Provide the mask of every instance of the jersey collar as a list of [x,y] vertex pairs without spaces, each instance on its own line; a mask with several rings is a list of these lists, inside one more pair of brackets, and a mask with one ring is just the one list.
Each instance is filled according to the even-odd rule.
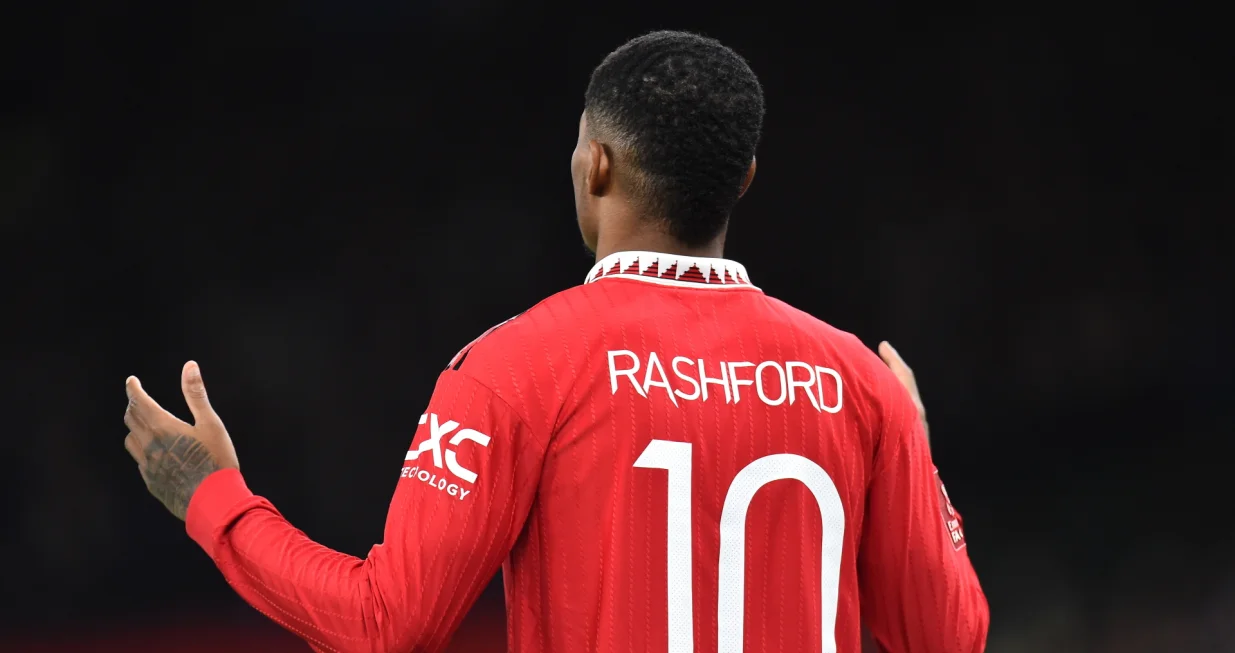
[[695,257],[662,253],[638,251],[626,251],[612,254],[597,262],[585,279],[585,283],[592,283],[604,279],[615,278],[630,279],[662,285],[685,287],[727,289],[747,288],[758,290],[750,281],[744,266],[728,259]]

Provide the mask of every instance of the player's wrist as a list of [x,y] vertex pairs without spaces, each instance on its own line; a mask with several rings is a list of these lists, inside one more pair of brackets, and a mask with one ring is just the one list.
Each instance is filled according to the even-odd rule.
[[226,468],[213,472],[200,483],[190,500],[185,519],[186,531],[208,554],[213,555],[218,533],[229,524],[234,517],[238,506],[253,497],[239,470],[235,468]]

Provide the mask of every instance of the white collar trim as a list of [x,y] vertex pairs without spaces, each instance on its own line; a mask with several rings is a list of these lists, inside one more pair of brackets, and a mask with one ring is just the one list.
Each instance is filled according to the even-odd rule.
[[756,288],[751,283],[745,267],[738,263],[727,259],[696,257],[644,251],[626,251],[612,254],[597,262],[585,279],[585,284],[608,278],[623,278],[639,280],[662,285],[715,288]]

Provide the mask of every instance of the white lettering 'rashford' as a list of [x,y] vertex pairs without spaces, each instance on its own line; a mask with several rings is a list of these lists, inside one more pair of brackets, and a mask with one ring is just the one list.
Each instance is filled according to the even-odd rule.
[[793,405],[800,401],[808,403],[818,412],[838,413],[843,405],[843,384],[840,374],[834,369],[801,361],[738,361],[709,363],[704,360],[680,356],[664,359],[654,351],[643,357],[630,350],[609,350],[607,354],[611,394],[616,394],[622,386],[647,399],[665,398],[677,407],[680,401],[696,401],[723,400],[727,403],[756,400],[770,406]]

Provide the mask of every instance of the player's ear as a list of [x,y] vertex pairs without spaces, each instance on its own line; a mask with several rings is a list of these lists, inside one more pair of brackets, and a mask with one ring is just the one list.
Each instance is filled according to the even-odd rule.
[[739,199],[743,196],[749,188],[752,182],[756,172],[756,158],[752,156],[752,160],[747,172],[746,176],[742,184],[739,195]]
[[596,140],[589,140],[588,145],[587,189],[590,194],[596,196],[603,196],[611,184],[611,159],[608,148]]

